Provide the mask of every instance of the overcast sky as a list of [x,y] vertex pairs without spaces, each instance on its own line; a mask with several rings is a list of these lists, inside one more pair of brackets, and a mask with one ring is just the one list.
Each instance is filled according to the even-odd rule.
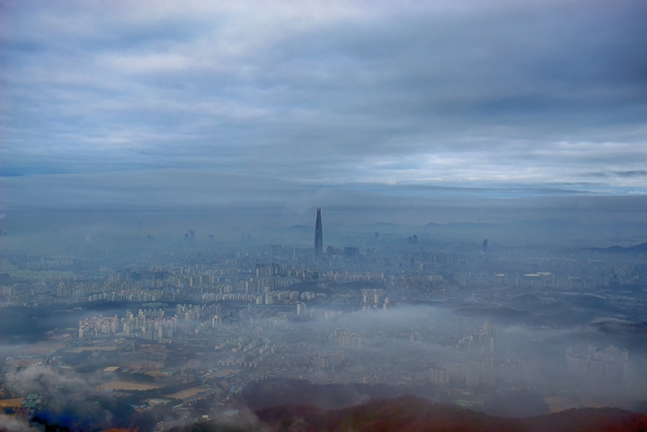
[[484,198],[579,195],[641,195],[647,193],[647,2],[641,0],[587,1],[450,0],[436,1],[191,1],[6,1],[1,5],[0,205],[4,209],[29,206],[49,207],[215,205],[225,207],[252,203],[302,208],[361,200],[363,195],[389,200],[408,196],[430,200],[467,193]]

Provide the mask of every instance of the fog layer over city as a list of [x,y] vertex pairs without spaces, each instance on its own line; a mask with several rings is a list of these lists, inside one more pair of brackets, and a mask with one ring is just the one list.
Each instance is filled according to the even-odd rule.
[[[304,404],[326,409],[349,407],[380,397],[416,396],[500,416],[527,417],[576,408],[609,406],[644,411],[647,365],[644,301],[647,273],[640,236],[612,235],[613,224],[597,224],[600,237],[587,239],[585,225],[561,226],[562,238],[545,235],[557,222],[499,221],[414,226],[384,223],[358,225],[336,224],[323,208],[323,248],[315,247],[314,208],[308,225],[277,226],[273,234],[259,231],[222,234],[177,228],[180,216],[175,213],[149,221],[144,214],[121,214],[114,219],[89,215],[90,225],[24,233],[19,222],[2,236],[3,366],[2,403],[12,428],[54,424],[76,429],[137,427],[141,430],[169,430],[201,423],[267,427],[253,413],[280,405]],[[537,230],[520,237],[498,234],[522,229]],[[167,226],[161,234],[149,227]]]
[[543,430],[643,430],[647,420],[647,127],[647,1],[551,0],[536,2],[441,0],[421,2],[201,0],[112,2],[11,0],[0,5],[0,430],[260,430],[268,431],[337,430],[443,430],[468,430],[536,431]]

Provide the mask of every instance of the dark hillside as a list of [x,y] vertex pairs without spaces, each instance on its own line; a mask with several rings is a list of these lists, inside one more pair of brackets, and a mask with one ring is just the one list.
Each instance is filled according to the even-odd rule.
[[451,405],[441,404],[411,396],[404,396],[396,399],[374,399],[364,404],[348,408],[325,411],[300,405],[284,406],[260,410],[256,413],[260,420],[276,431],[295,432],[351,431],[366,432],[385,432],[389,431],[408,432],[434,431],[439,432],[483,432],[490,431],[513,432],[647,432],[647,416],[617,409],[578,409],[524,419],[496,417]]

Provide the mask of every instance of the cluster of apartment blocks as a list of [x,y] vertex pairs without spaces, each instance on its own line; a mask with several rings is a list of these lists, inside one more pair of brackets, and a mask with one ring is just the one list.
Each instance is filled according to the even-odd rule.
[[112,317],[95,316],[79,321],[78,337],[81,339],[86,338],[97,338],[114,336],[138,338],[165,343],[170,343],[177,331],[179,321],[210,321],[213,328],[222,324],[221,308],[219,304],[213,305],[177,305],[175,317],[165,317],[163,309],[140,309],[136,315],[128,309],[124,317],[120,318],[116,315]]
[[306,292],[300,293],[297,291],[281,291],[279,292],[269,292],[263,296],[258,296],[254,299],[256,304],[273,304],[275,299],[280,302],[304,300],[314,300],[319,297],[326,296],[322,293]]
[[377,272],[366,271],[362,272],[356,271],[343,271],[329,270],[320,274],[320,279],[336,282],[367,282],[380,283],[385,281],[385,273],[381,271]]
[[457,361],[449,364],[444,367],[435,367],[431,368],[429,378],[432,383],[441,385],[451,383],[469,386],[474,386],[480,384],[494,384],[498,382],[512,383],[535,382],[539,378],[541,370],[541,362],[537,359],[508,359],[504,361],[495,361],[492,356],[484,359],[476,360]]
[[163,293],[160,291],[149,291],[138,290],[130,292],[103,292],[87,296],[89,302],[105,301],[112,302],[121,302],[125,301],[136,302],[151,302],[160,301],[163,297]]
[[[204,300],[219,301],[235,300],[267,304],[273,300],[312,300],[315,293],[298,294],[285,288],[305,280],[318,279],[322,281],[345,282],[369,282],[380,283],[385,281],[385,272],[334,271],[333,269],[319,275],[316,269],[301,265],[282,266],[275,264],[257,266],[250,274],[250,270],[245,268],[232,268],[210,269],[203,265],[172,268],[158,267],[140,271],[121,271],[112,276],[104,283],[93,283],[77,282],[59,283],[56,289],[56,297],[61,298],[85,297],[90,301],[159,301],[172,293],[173,298],[181,289]],[[9,292],[0,295],[9,296]],[[259,302],[261,295],[265,297]]]
[[[110,278],[110,282],[140,282],[142,287],[152,288],[175,287],[197,287],[205,285],[218,285],[232,277],[253,274],[257,277],[235,283],[234,291],[261,289],[270,284],[283,284],[287,286],[297,281],[314,279],[316,272],[318,279],[338,282],[385,282],[386,274],[382,271],[348,271],[330,270],[319,273],[316,269],[301,265],[282,265],[274,264],[258,265],[251,269],[247,266],[237,266],[237,262],[224,263],[213,269],[203,265],[176,267],[159,267],[138,271],[123,270]],[[537,267],[554,268],[565,273],[562,277],[546,271],[513,274],[476,272],[456,273],[453,278],[463,285],[491,285],[566,288],[577,288],[592,278],[604,284],[612,278],[619,282],[635,282],[636,278],[644,278],[644,268],[633,264],[617,265],[603,265],[590,261],[580,261],[566,265],[562,260],[554,260],[544,263],[537,263]],[[393,283],[438,282],[443,281],[442,276],[427,272],[424,267],[422,272],[408,272],[404,275],[392,275]],[[415,257],[416,261],[450,265],[454,262],[445,255],[431,254],[423,254]]]
[[313,300],[322,295],[321,293],[317,294],[313,292],[308,292],[300,293],[297,291],[273,291],[262,295],[236,293],[222,294],[206,293],[201,296],[201,300],[218,301],[241,301],[259,304],[271,304],[275,303],[275,300],[279,302],[294,302],[300,300]]
[[322,369],[327,369],[334,368],[342,364],[344,360],[344,355],[340,351],[335,353],[327,354],[316,354],[312,356],[311,364]]
[[647,268],[644,263],[615,263],[602,261],[558,259],[529,263],[539,271],[522,273],[460,272],[454,273],[454,280],[462,286],[488,286],[492,285],[508,287],[533,288],[538,289],[545,288],[563,290],[581,289],[591,286],[609,286],[613,284],[638,284],[647,281]]
[[161,290],[146,288],[142,282],[109,282],[101,284],[97,283],[84,283],[67,284],[61,283],[56,287],[56,297],[61,298],[84,297],[91,301],[110,301],[114,302],[123,301],[157,301],[161,299],[163,294]]
[[491,273],[477,272],[462,272],[454,274],[454,279],[460,286],[499,286],[529,288],[547,288],[564,289],[577,287],[581,279],[567,276],[558,278],[553,273],[547,272],[542,272],[519,274]]
[[362,339],[360,335],[356,333],[352,333],[336,329],[331,335],[333,338],[337,338],[339,346],[345,349],[360,350],[362,347]]
[[458,341],[454,346],[457,350],[465,350],[469,352],[476,352],[482,354],[493,354],[495,350],[495,338],[499,333],[499,329],[497,325],[485,321],[482,327],[476,332],[470,335],[465,336]]
[[298,316],[306,317],[315,320],[324,320],[333,319],[343,314],[341,311],[312,308],[308,308],[305,303],[297,303],[296,314]]
[[566,349],[566,361],[569,372],[574,374],[620,381],[626,376],[628,366],[629,356],[628,350],[619,350],[618,348],[611,346],[602,351],[590,345],[586,352],[574,352],[571,346]]
[[[58,285],[56,292],[58,297],[86,297],[91,301],[157,301],[170,296],[169,292],[164,298],[162,288],[173,289],[173,300],[175,300],[176,288],[180,287],[204,300],[213,301],[243,301],[260,304],[268,304],[277,301],[309,300],[301,296],[297,299],[292,291],[281,289],[312,276],[314,269],[304,266],[292,266],[288,268],[274,264],[256,266],[255,277],[221,284],[222,275],[242,277],[249,274],[249,270],[244,268],[230,269],[209,269],[203,265],[166,269],[160,268],[139,272],[121,272],[104,284],[76,282]],[[548,271],[515,275],[487,273],[457,273],[454,278],[462,285],[484,285],[573,288],[584,283],[584,279],[576,277],[559,278]],[[411,272],[403,272],[390,275],[386,281],[386,274],[382,272],[333,271],[329,270],[318,275],[319,280],[343,282],[359,281],[368,282],[385,282],[393,286],[406,286],[442,282],[442,276],[433,273]],[[10,295],[11,287],[7,287],[0,295]],[[363,303],[376,303],[370,300]]]
[[423,283],[439,282],[443,282],[445,280],[441,275],[433,273],[411,272],[402,272],[393,275],[390,279],[391,284],[400,285],[409,285]]
[[309,300],[313,300],[323,295],[322,293],[306,292],[300,293],[297,291],[270,291],[263,295],[236,293],[221,294],[209,293],[202,294],[201,299],[211,301],[241,301],[253,303],[258,305],[265,304],[273,304],[276,302],[296,302],[300,300],[304,301]]
[[79,326],[78,335],[80,339],[87,338],[97,338],[115,336],[137,338],[154,341],[161,343],[170,343],[177,329],[178,320],[176,317],[170,318],[160,317],[150,318],[140,315],[135,316],[129,310],[126,317],[120,319],[116,316],[110,318],[106,317],[93,317],[84,319],[79,322]]
[[74,260],[70,259],[60,259],[48,260],[41,258],[40,260],[34,261],[29,261],[25,262],[25,268],[29,270],[34,270],[51,269],[61,267],[68,267],[74,265]]

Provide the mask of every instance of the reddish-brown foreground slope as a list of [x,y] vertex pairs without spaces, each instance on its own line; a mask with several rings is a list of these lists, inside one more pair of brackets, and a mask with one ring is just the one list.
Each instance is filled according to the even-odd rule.
[[436,431],[441,432],[483,432],[490,431],[513,432],[580,432],[647,432],[647,416],[617,409],[577,409],[525,419],[517,419],[496,417],[450,405],[439,404],[423,399],[410,396],[405,396],[394,399],[378,399],[353,407],[328,411],[306,406],[292,405],[265,409],[257,411],[258,418],[276,431],[296,432],[343,431],[368,432],[385,432],[389,431],[408,432]]

